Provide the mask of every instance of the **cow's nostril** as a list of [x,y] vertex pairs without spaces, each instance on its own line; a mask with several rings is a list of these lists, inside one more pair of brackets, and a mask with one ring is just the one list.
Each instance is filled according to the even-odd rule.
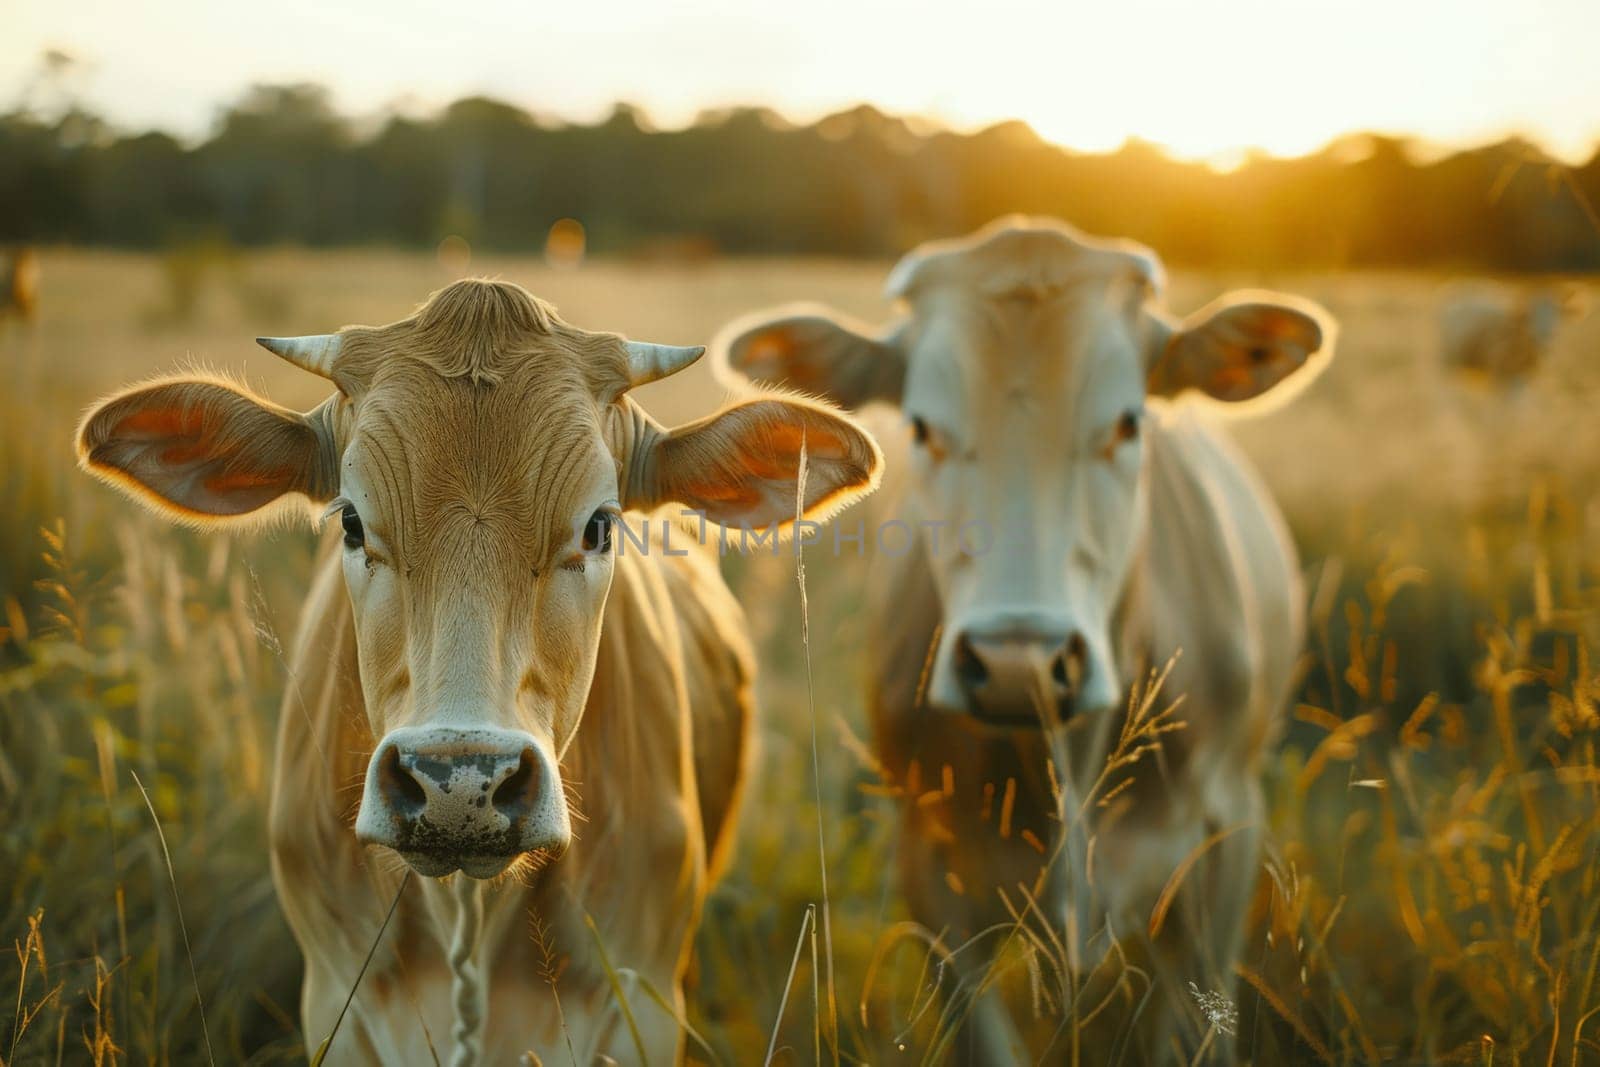
[[380,764],[380,782],[389,802],[399,813],[409,816],[416,816],[425,808],[427,800],[426,792],[410,771],[401,764],[398,748],[391,747],[385,753]]
[[964,634],[957,635],[954,646],[954,669],[961,684],[969,691],[976,690],[988,680],[989,672],[968,635]]
[[523,750],[516,770],[495,789],[492,798],[493,808],[509,817],[515,817],[524,814],[531,809],[535,790],[537,760],[532,748]]
[[1082,686],[1087,664],[1087,649],[1086,642],[1081,633],[1074,632],[1069,637],[1059,653],[1054,658],[1052,666],[1052,679],[1070,692],[1075,692]]

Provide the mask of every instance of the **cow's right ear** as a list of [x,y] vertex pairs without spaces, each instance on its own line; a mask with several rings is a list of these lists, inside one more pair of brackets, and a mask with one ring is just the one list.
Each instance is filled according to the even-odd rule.
[[337,491],[337,461],[330,419],[337,396],[306,415],[277,406],[227,382],[189,377],[161,380],[129,389],[98,404],[84,419],[77,433],[77,451],[81,467],[175,521],[198,524],[260,520],[280,510],[275,506],[299,498],[315,503],[327,502]]
[[881,340],[869,336],[866,329],[817,306],[804,305],[757,314],[730,326],[713,346],[717,369],[760,384],[782,386],[826,399],[847,409],[858,409],[874,402],[898,403],[902,394],[906,367],[905,354],[893,339]]
[[1335,324],[1329,313],[1309,300],[1283,294],[1259,291],[1241,291],[1226,295],[1175,325],[1162,318],[1154,318],[1147,384],[1150,395],[1175,397],[1190,390],[1224,403],[1237,404],[1267,397],[1274,403],[1282,403],[1319,375],[1332,355]]

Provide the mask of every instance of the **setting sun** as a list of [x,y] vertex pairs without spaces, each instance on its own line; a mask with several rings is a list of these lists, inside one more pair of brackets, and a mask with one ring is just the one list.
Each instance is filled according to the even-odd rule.
[[[1079,150],[1109,151],[1131,136],[1156,143],[1183,158],[1221,159],[1255,148],[1280,156],[1306,153],[1349,131],[1408,133],[1436,143],[1487,140],[1520,131],[1560,154],[1586,159],[1600,130],[1600,71],[1588,44],[1600,38],[1600,5],[1561,2],[1530,5],[1435,2],[1263,3],[1227,0],[1203,4],[1139,2],[1098,6],[1092,16],[1064,5],[1000,4],[986,8],[987,24],[974,29],[938,19],[884,21],[871,56],[845,44],[864,98],[898,110],[930,113],[967,127],[1010,117],[1023,118],[1048,139]],[[904,46],[882,46],[900,35]]]
[[1020,117],[1049,139],[1079,150],[1105,150],[1131,137],[1155,142],[1186,158],[1225,158],[1256,147],[1277,155],[1306,152],[1346,132],[1375,129],[1454,144],[1524,133],[1571,160],[1586,157],[1600,129],[1600,68],[1592,53],[1600,34],[1600,5],[1574,0],[1518,5],[1477,0],[1151,2],[1096,5],[1094,9],[1007,0],[985,6],[980,20],[969,7],[820,0],[799,17],[760,5],[713,3],[667,14],[640,0],[548,13],[504,0],[470,8],[428,0],[394,21],[381,0],[357,0],[333,10],[309,0],[239,9],[182,0],[132,7],[98,0],[86,6],[26,3],[10,11],[0,51],[0,98],[15,98],[33,83],[33,58],[46,48],[62,49],[81,63],[64,90],[124,124],[203,133],[218,107],[251,81],[313,80],[330,86],[340,107],[359,113],[426,109],[468,93],[488,93],[550,117],[592,121],[621,99],[641,106],[660,125],[684,125],[703,109],[760,103],[802,122],[859,102],[967,128]]

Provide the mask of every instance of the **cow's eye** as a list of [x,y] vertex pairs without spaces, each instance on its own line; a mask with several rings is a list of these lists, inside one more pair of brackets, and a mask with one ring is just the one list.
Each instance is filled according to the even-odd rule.
[[614,517],[611,512],[604,510],[597,510],[588,520],[583,530],[582,547],[587,553],[608,553],[611,549]]
[[361,520],[353,505],[346,503],[341,510],[341,523],[343,531],[343,538],[345,546],[350,549],[362,548],[365,543],[364,528]]
[[929,438],[929,429],[925,420],[920,416],[912,416],[911,421],[913,439],[917,445],[926,445]]
[[1116,436],[1118,443],[1134,440],[1140,435],[1141,412],[1130,408],[1119,417],[1116,428]]

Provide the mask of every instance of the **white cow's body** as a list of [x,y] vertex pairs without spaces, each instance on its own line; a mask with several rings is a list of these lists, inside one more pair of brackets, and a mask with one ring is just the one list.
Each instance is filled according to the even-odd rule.
[[1582,301],[1577,291],[1539,290],[1522,295],[1464,286],[1452,292],[1443,302],[1438,318],[1442,361],[1446,367],[1500,388],[1513,388],[1526,383],[1549,358],[1564,320],[1580,313]]
[[[1114,653],[1127,678],[1142,680],[1177,656],[1156,701],[1163,708],[1181,693],[1185,729],[1167,737],[1162,758],[1140,761],[1132,787],[1111,810],[1097,808],[1087,793],[1099,768],[1067,744],[1072,773],[1058,776],[1062,795],[1054,795],[1045,735],[975,733],[970,723],[930,716],[915,694],[942,609],[922,552],[879,570],[875,618],[896,621],[868,677],[875,751],[900,781],[937,782],[942,766],[952,765],[955,790],[943,801],[906,806],[902,873],[917,919],[955,945],[1011,917],[993,888],[1035,884],[1045,861],[1024,830],[1051,848],[1061,837],[1058,813],[1088,810],[1083,836],[1074,835],[1048,878],[1047,913],[1064,922],[1072,914],[1079,958],[1094,963],[1104,952],[1106,923],[1128,951],[1138,952],[1157,899],[1180,862],[1218,830],[1231,833],[1189,876],[1200,890],[1181,894],[1167,921],[1161,958],[1166,965],[1211,988],[1231,989],[1230,962],[1237,956],[1244,906],[1253,890],[1263,821],[1258,761],[1278,729],[1303,631],[1299,569],[1279,515],[1245,463],[1201,418],[1181,405],[1150,418],[1150,528],[1117,612],[1125,621]],[[999,802],[1012,779],[1018,790],[1008,835],[1001,835]],[[1092,882],[1086,853],[1089,836],[1097,837]]]

